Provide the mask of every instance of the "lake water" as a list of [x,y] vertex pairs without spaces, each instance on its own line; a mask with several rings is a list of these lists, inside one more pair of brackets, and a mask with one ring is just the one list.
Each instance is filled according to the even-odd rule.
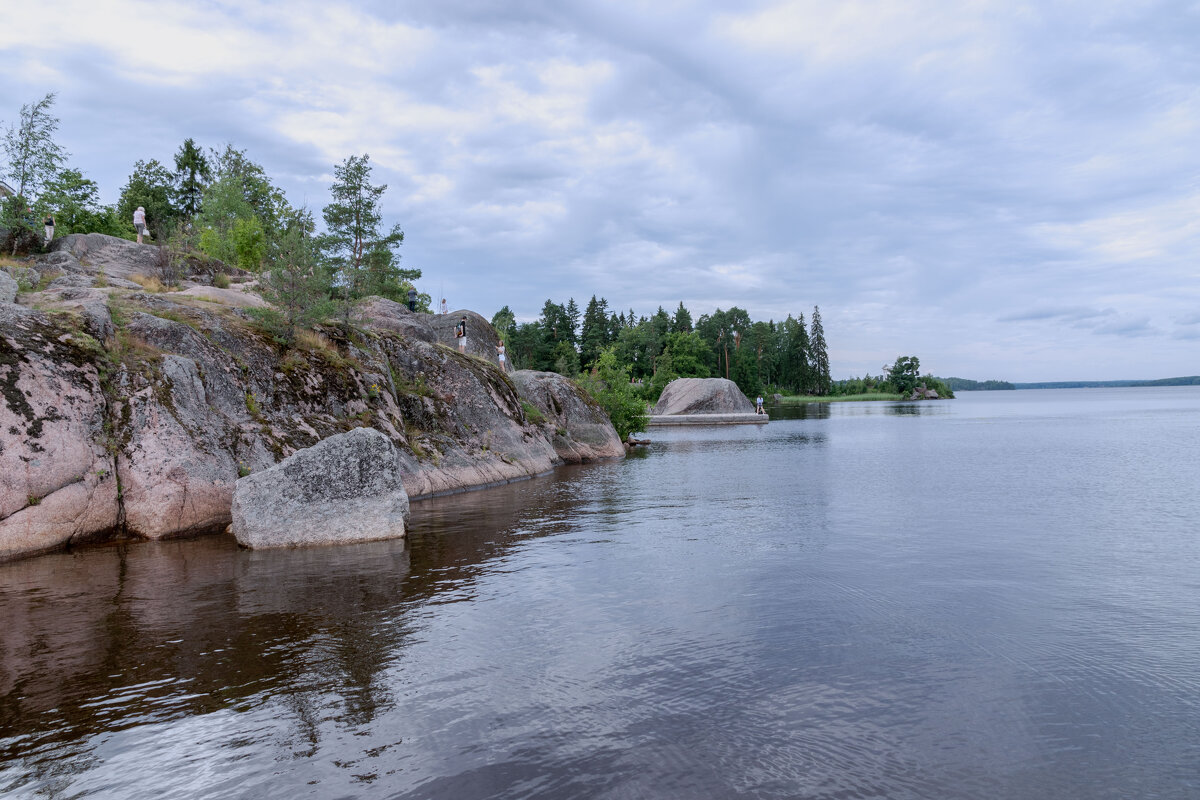
[[621,462],[570,468],[533,481],[415,504],[410,541],[278,552],[243,552],[225,538],[101,547],[0,566],[0,795],[26,798],[935,798],[1200,798],[1200,388],[969,392],[948,403],[811,406],[763,426],[654,430],[645,452]]

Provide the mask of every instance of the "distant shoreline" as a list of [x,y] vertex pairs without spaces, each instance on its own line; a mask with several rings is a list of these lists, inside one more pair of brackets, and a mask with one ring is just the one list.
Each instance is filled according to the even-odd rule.
[[1179,386],[1200,385],[1200,376],[1186,376],[1160,379],[1142,380],[1081,381],[1053,381],[1016,383],[995,380],[979,381],[953,377],[938,379],[945,382],[954,391],[986,391],[1030,389],[1099,388],[1121,388],[1167,386]]

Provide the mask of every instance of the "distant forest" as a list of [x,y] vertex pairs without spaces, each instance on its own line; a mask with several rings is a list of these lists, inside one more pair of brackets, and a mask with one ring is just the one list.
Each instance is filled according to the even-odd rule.
[[1070,388],[1115,388],[1138,387],[1200,385],[1200,376],[1188,376],[1153,380],[1080,381],[1019,383],[1013,385],[1018,389],[1047,389]]
[[1078,381],[1015,383],[996,380],[978,381],[953,377],[942,379],[954,391],[1004,390],[1025,389],[1098,388],[1113,388],[1200,385],[1200,376],[1188,376],[1151,380]]
[[1006,381],[994,380],[978,381],[954,377],[941,379],[954,391],[1006,390],[1012,390],[1017,388],[1014,384]]

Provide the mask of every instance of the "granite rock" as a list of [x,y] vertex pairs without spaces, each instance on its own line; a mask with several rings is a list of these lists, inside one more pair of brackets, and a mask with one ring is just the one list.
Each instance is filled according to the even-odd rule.
[[654,415],[754,413],[755,405],[741,391],[734,382],[721,378],[680,378],[668,383],[653,410]]
[[377,429],[359,428],[334,436],[299,451],[273,467],[238,480],[232,502],[232,532],[240,544],[253,549],[360,542],[404,537],[410,504],[401,477],[401,463],[392,440]]

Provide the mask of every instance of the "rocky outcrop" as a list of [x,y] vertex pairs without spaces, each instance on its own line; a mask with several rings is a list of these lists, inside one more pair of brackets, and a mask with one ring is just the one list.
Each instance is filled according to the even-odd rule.
[[355,317],[358,324],[377,331],[391,331],[402,334],[409,338],[434,343],[439,339],[427,319],[429,315],[411,311],[403,304],[374,295],[362,301],[357,308]]
[[425,315],[437,341],[449,347],[457,348],[457,341],[454,332],[456,326],[465,316],[467,320],[467,354],[478,357],[497,365],[499,364],[496,348],[500,340],[498,335],[488,320],[475,312],[460,310],[446,315]]
[[118,486],[113,455],[109,446],[107,405],[96,360],[101,349],[88,334],[66,332],[47,316],[13,304],[0,305],[0,437],[0,560],[50,550],[111,532],[119,523]]
[[607,458],[620,457],[624,452],[624,447],[607,415],[572,381],[556,373],[522,370],[514,373],[510,376],[521,398],[535,408],[541,424],[551,439],[558,457],[568,463],[582,463]]
[[128,279],[130,275],[137,274],[149,276],[155,274],[159,250],[157,246],[142,244],[99,233],[66,235],[51,242],[50,249],[57,261],[50,260],[45,262],[64,272],[75,273],[89,270],[103,270],[107,277]]
[[5,392],[0,424],[0,560],[85,540],[120,535],[157,539],[220,531],[230,524],[233,495],[239,476],[259,472],[320,441],[358,427],[375,428],[395,444],[405,490],[411,499],[531,477],[564,462],[620,455],[611,426],[568,382],[535,381],[524,404],[516,383],[495,366],[494,334],[479,315],[471,316],[475,342],[492,347],[492,357],[458,354],[432,315],[412,314],[380,299],[346,335],[335,324],[308,335],[286,351],[244,311],[216,298],[65,285],[19,296],[22,305],[0,304],[0,386]]
[[375,429],[357,428],[346,433],[335,435],[296,453],[264,471],[238,479],[232,502],[232,532],[241,545],[255,549],[277,547],[358,542],[404,537],[410,504],[402,480],[400,459],[391,439]]
[[653,415],[679,415],[753,413],[756,407],[731,380],[719,378],[680,378],[668,383],[653,410]]

